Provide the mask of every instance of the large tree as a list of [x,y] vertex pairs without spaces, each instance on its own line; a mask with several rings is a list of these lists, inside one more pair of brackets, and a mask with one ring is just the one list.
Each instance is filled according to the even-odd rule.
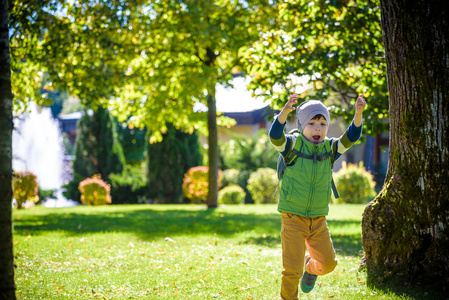
[[449,10],[444,0],[434,1],[419,0],[407,1],[381,0],[381,20],[386,55],[390,118],[390,147],[387,177],[382,192],[366,207],[363,217],[363,245],[370,280],[381,279],[387,274],[400,281],[412,284],[418,282],[428,285],[447,286],[449,276],[449,120]]
[[0,3],[0,137],[0,229],[0,299],[16,299],[15,294],[13,259],[12,226],[12,207],[11,203],[12,199],[12,130],[13,126],[12,117],[12,109],[13,95],[11,89],[11,78],[10,61],[9,42],[8,13],[7,0],[1,0]]
[[11,20],[10,21],[13,90],[15,97],[14,110],[21,112],[26,108],[28,102],[34,101],[41,105],[51,104],[51,100],[46,96],[46,91],[63,90],[79,98],[84,105],[95,109],[100,105],[107,105],[107,101],[113,94],[115,87],[122,85],[127,65],[126,58],[126,36],[118,33],[128,27],[128,19],[124,13],[129,6],[133,6],[135,2],[118,0],[103,2],[98,2],[89,0],[72,2],[47,0],[39,1],[12,0],[9,7]]
[[132,50],[137,55],[131,62],[127,73],[129,77],[125,88],[117,90],[117,100],[114,104],[115,110],[136,116],[131,121],[146,124],[153,133],[153,141],[157,137],[162,140],[161,132],[166,132],[166,123],[172,123],[176,128],[193,131],[193,127],[204,121],[204,115],[194,111],[194,103],[207,105],[207,127],[209,163],[209,188],[208,207],[217,207],[218,178],[217,116],[215,94],[215,88],[217,84],[229,82],[241,63],[239,50],[258,39],[269,23],[273,1],[258,0],[244,1],[214,0],[178,1],[154,1],[148,0],[142,7],[131,10],[129,17],[133,32],[129,31]]
[[[192,132],[206,122],[209,141],[210,189],[208,207],[217,206],[217,172],[218,168],[217,117],[215,98],[215,85],[229,82],[240,63],[239,49],[255,41],[270,22],[270,11],[276,1],[263,0],[239,1],[224,0],[166,1],[143,0],[129,1],[116,0],[104,2],[86,0],[73,2],[57,1],[33,1],[14,0],[12,11],[13,40],[17,48],[13,57],[17,71],[26,64],[26,71],[31,74],[38,66],[50,74],[47,89],[63,88],[78,96],[86,104],[95,107],[102,105],[111,107],[118,118],[134,125],[146,125],[153,135],[151,142],[160,141],[170,122],[178,129]],[[194,103],[206,104],[208,110],[207,114],[195,112]],[[17,73],[19,83],[25,82],[33,76],[21,76]],[[30,90],[17,88],[16,93],[22,92],[24,98]],[[32,51],[19,51],[28,48],[20,45],[32,45]],[[28,84],[17,84],[22,88]],[[109,101],[113,95],[116,101]]]

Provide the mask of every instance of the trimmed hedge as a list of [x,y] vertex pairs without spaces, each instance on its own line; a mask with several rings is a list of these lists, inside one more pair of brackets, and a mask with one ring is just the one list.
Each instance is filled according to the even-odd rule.
[[340,197],[336,199],[332,196],[333,203],[367,203],[373,199],[376,195],[375,187],[375,183],[373,179],[373,175],[365,169],[362,162],[358,165],[352,164],[346,164],[344,161],[342,168],[334,174],[334,180]]
[[244,190],[239,185],[233,184],[225,187],[219,191],[218,196],[218,203],[221,204],[243,204],[245,200],[246,194]]
[[277,203],[279,194],[278,192],[275,198],[274,194],[278,185],[277,173],[275,169],[267,168],[259,168],[257,171],[252,173],[249,178],[247,187],[253,198],[255,204],[272,203]]

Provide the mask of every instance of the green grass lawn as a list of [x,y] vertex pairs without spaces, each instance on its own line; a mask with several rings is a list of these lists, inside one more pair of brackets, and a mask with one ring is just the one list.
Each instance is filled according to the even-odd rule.
[[[14,224],[15,279],[18,299],[230,299],[279,299],[281,272],[280,217],[275,205],[243,205],[222,207],[207,211],[204,206],[180,205],[115,205],[117,206],[56,208],[37,207],[13,212]],[[367,288],[366,275],[358,270],[361,258],[361,218],[364,205],[332,205],[328,221],[339,263],[335,271],[328,275],[319,277],[315,288],[309,295],[301,294],[300,299],[405,299],[388,292]]]

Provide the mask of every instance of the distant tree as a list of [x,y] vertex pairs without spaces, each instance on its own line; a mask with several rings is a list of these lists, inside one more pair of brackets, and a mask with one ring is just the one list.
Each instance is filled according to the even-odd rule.
[[191,134],[175,129],[173,125],[167,124],[167,131],[163,136],[163,141],[156,143],[148,144],[148,159],[149,163],[148,170],[149,189],[156,199],[164,203],[177,203],[182,202],[183,198],[182,186],[184,175],[188,169],[202,164],[202,155],[200,149],[197,132]]
[[102,179],[110,183],[109,174],[121,172],[125,163],[126,163],[121,145],[117,139],[116,127],[114,122],[107,109],[101,107],[95,112],[84,111],[83,115],[78,122],[78,131],[75,148],[75,158],[73,166],[74,179],[69,183],[68,194],[72,200],[80,201],[80,194],[78,190],[79,182],[96,174],[100,174]]
[[446,1],[403,1],[381,0],[382,28],[386,54],[390,120],[390,141],[388,171],[383,189],[374,201],[365,208],[362,224],[362,238],[369,278],[370,282],[374,284],[385,280],[384,273],[391,274],[391,278],[404,284],[426,286],[429,292],[442,289],[448,292],[449,265],[449,133],[449,28],[448,7]]
[[12,112],[13,96],[11,88],[11,72],[8,23],[8,0],[1,0],[0,3],[0,137],[0,229],[0,299],[5,299],[12,300],[16,299],[15,293],[14,274],[13,243],[12,218],[12,133],[13,127]]
[[141,128],[135,127],[131,125],[129,126],[125,123],[117,123],[117,133],[118,139],[123,149],[123,151],[127,164],[138,164],[145,160],[145,154],[147,146],[147,138],[146,140],[147,131],[146,127]]

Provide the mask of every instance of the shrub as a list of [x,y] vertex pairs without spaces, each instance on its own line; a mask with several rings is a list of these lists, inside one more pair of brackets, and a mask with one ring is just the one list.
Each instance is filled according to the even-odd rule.
[[167,130],[163,137],[163,141],[156,143],[148,143],[147,149],[148,159],[148,188],[152,193],[154,198],[160,203],[178,203],[183,201],[183,194],[182,185],[185,174],[191,167],[202,165],[202,156],[200,150],[200,145],[197,132],[190,134],[181,130],[177,130],[172,124],[167,124]]
[[225,187],[231,185],[237,185],[239,184],[240,176],[240,172],[236,169],[228,169],[224,171],[223,172],[222,187]]
[[[209,168],[204,166],[197,166],[189,169],[185,175],[182,186],[183,193],[186,198],[190,199],[192,203],[196,203],[197,204],[206,202],[209,190],[208,176],[208,172]],[[218,172],[218,188],[220,187],[222,175],[222,171],[220,169]]]
[[108,110],[100,106],[95,112],[91,113],[84,111],[77,124],[78,129],[77,133],[75,151],[75,159],[73,162],[73,179],[65,186],[66,190],[64,194],[67,198],[75,201],[80,202],[79,184],[82,180],[95,174],[101,174],[102,178],[107,181],[111,173],[119,173],[123,171],[123,166],[126,162],[122,147],[118,140],[117,135],[115,122]]
[[129,124],[125,123],[118,123],[117,121],[116,126],[117,138],[122,147],[124,156],[127,164],[138,164],[145,160],[145,154],[147,146],[146,137],[147,133],[147,129],[144,127],[139,128]]
[[218,203],[221,204],[240,204],[244,203],[246,195],[245,191],[240,186],[236,184],[232,184],[225,187],[219,191],[218,196]]
[[334,180],[340,197],[336,199],[332,196],[333,203],[366,203],[373,199],[376,195],[375,188],[375,183],[372,176],[363,166],[362,161],[359,165],[351,164],[346,164],[344,161],[342,168],[334,174]]
[[249,138],[237,135],[231,135],[232,139],[231,140],[220,145],[219,149],[220,151],[220,168],[225,169],[235,168],[240,171],[246,170],[247,171],[255,171],[259,168],[265,167],[276,168],[279,154],[275,148],[271,144],[265,130],[260,130],[253,137]]
[[49,199],[57,199],[57,191],[56,189],[42,190],[39,186],[38,193],[39,199],[42,203],[43,202]]
[[100,174],[96,174],[89,178],[88,178],[80,182],[79,186],[79,190],[81,193],[81,199],[82,203],[91,206],[101,205],[105,205],[111,202],[110,189],[110,185],[103,181]]
[[276,170],[269,168],[259,168],[257,171],[252,173],[249,178],[247,187],[253,198],[255,204],[268,203],[277,203],[277,195],[275,198],[274,194],[278,185],[277,173]]
[[222,187],[227,187],[225,186],[236,184],[234,185],[239,185],[244,191],[246,195],[245,198],[245,203],[254,203],[251,193],[248,191],[247,186],[247,182],[249,178],[250,174],[250,172],[246,170],[242,170],[240,171],[236,169],[228,169],[224,171],[223,172]]
[[139,165],[125,165],[122,173],[116,174],[113,173],[109,175],[111,182],[111,192],[112,204],[120,204],[124,203],[133,204],[138,203],[141,198],[146,196],[147,176],[146,177],[145,164]]
[[39,199],[38,192],[38,188],[37,177],[33,173],[25,171],[26,172],[15,172],[13,180],[13,196],[16,200],[18,209],[22,209],[24,203],[28,200],[33,203],[37,203]]

